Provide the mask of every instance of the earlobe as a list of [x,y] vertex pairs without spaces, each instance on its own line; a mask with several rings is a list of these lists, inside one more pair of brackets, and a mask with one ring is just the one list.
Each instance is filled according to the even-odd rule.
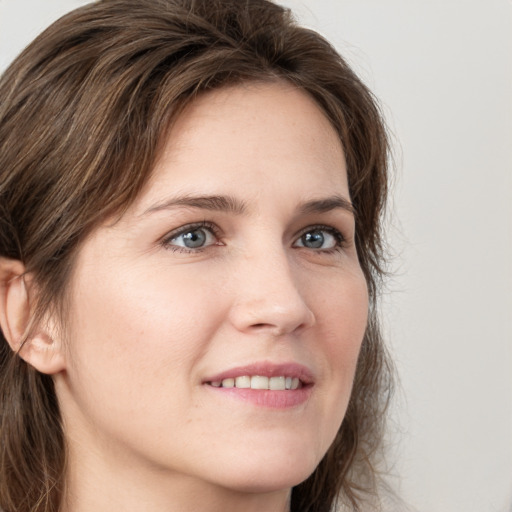
[[0,326],[5,337],[11,348],[15,352],[27,362],[42,373],[54,374],[64,370],[64,356],[62,344],[54,332],[47,326],[32,325],[32,314],[30,296],[30,287],[27,282],[24,265],[19,261],[0,257]]

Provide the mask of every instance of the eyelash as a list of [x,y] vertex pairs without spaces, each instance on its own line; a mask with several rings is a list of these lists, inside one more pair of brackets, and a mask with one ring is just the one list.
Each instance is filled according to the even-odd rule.
[[174,245],[171,242],[180,236],[199,229],[204,229],[210,231],[217,240],[221,235],[220,229],[213,223],[206,221],[201,221],[203,222],[189,224],[181,227],[177,230],[167,235],[162,241],[162,245],[166,248],[174,252],[187,253],[196,253],[201,252],[211,246],[194,248],[190,248]]
[[[334,247],[326,249],[318,249],[313,252],[319,253],[330,254],[341,251],[345,248],[346,244],[346,239],[341,232],[337,229],[331,226],[325,225],[313,225],[307,227],[299,233],[294,243],[301,239],[304,235],[310,232],[320,231],[324,231],[328,233],[335,239],[336,243]],[[307,249],[309,248],[302,246],[298,247]]]
[[[182,235],[200,229],[204,229],[210,231],[214,238],[218,239],[221,235],[220,229],[213,223],[207,221],[203,221],[198,223],[194,223],[183,226],[177,230],[170,233],[161,242],[165,248],[175,252],[185,253],[185,254],[202,252],[215,244],[208,245],[204,247],[193,248],[189,248],[172,244],[171,242]],[[319,253],[330,254],[338,252],[344,248],[346,244],[346,239],[341,232],[332,226],[322,225],[311,225],[302,230],[296,237],[293,246],[299,248],[308,249],[306,246],[294,246],[308,232],[323,231],[328,233],[335,239],[336,243],[334,247],[326,249],[309,249],[314,252]]]

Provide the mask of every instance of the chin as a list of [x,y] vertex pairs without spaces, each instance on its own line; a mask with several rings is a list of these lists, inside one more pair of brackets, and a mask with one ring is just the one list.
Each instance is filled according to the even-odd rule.
[[232,483],[227,487],[242,493],[256,494],[277,492],[284,490],[288,490],[306,480],[316,468],[308,468],[308,471],[294,471],[280,472],[276,474],[272,471],[266,474],[264,470],[245,475],[237,475]]
[[243,493],[258,493],[273,492],[292,488],[307,479],[314,471],[320,461],[317,457],[312,457],[312,453],[302,450],[296,450],[293,455],[275,453],[264,456],[260,453],[251,457],[240,454],[238,463],[226,470],[217,472],[217,478],[224,480],[226,486]]

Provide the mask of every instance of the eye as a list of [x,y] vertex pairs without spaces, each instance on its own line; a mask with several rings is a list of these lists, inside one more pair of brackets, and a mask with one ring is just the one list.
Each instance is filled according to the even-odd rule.
[[331,251],[341,247],[344,240],[343,235],[337,230],[331,227],[323,226],[310,227],[298,238],[294,244],[294,247],[301,247],[321,251]]
[[186,252],[203,249],[204,248],[213,245],[217,242],[217,237],[215,233],[215,228],[207,223],[203,222],[203,223],[185,226],[167,236],[163,242],[164,246],[174,250],[182,250]]

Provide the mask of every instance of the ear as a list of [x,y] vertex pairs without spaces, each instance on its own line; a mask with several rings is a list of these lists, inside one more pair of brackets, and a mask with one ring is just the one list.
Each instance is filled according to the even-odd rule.
[[64,348],[56,330],[50,324],[42,326],[32,324],[31,291],[34,291],[29,278],[26,274],[24,265],[19,261],[0,257],[0,326],[4,335],[12,350],[28,363],[42,373],[55,374],[65,369],[65,359]]

